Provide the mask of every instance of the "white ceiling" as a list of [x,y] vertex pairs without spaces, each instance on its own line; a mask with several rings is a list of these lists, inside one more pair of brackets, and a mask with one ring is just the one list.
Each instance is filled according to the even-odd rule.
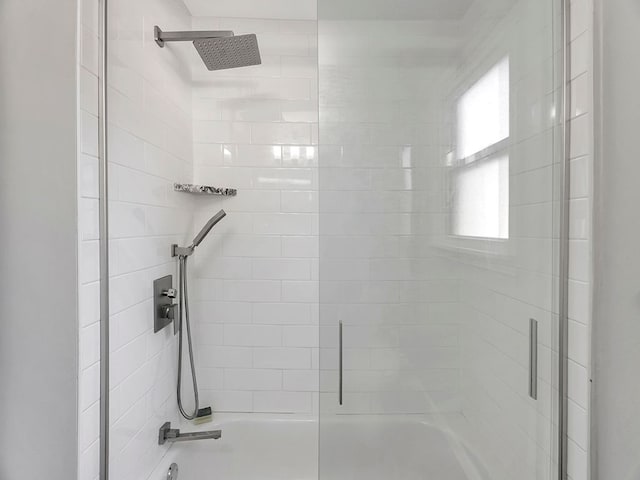
[[452,20],[462,18],[474,0],[319,0],[319,14],[321,19],[352,20]]
[[317,17],[317,0],[184,0],[184,2],[191,12],[193,16],[208,16],[246,18],[285,19],[298,19],[315,20]]
[[462,18],[474,0],[183,0],[194,16],[207,16],[274,19],[299,19],[316,20],[319,9],[321,19],[346,20],[449,20]]

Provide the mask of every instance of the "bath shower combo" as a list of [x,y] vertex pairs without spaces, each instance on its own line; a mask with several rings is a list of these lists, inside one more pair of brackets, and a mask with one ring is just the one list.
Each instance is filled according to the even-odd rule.
[[[563,121],[571,97],[566,95],[570,57],[555,42],[568,46],[568,0],[510,0],[506,2],[411,0],[405,6],[382,1],[375,9],[365,1],[322,0],[310,21],[264,18],[264,5],[246,21],[240,15],[217,21],[218,9],[202,9],[190,19],[215,31],[166,31],[154,26],[155,53],[170,62],[137,62],[139,51],[128,52],[131,34],[109,35],[106,0],[101,0],[100,151],[100,376],[100,478],[106,480],[112,463],[118,477],[142,478],[137,472],[155,470],[149,478],[178,479],[177,461],[190,479],[214,471],[222,478],[445,478],[450,479],[566,478],[568,226],[568,136]],[[109,455],[109,428],[118,418],[109,417],[109,241],[107,65],[110,58],[122,63],[138,78],[155,78],[166,71],[179,76],[155,101],[190,112],[174,146],[187,156],[192,144],[223,146],[216,135],[193,135],[241,121],[249,134],[229,143],[233,147],[257,146],[281,161],[270,173],[284,177],[280,188],[245,182],[251,192],[268,189],[278,206],[250,211],[252,228],[237,235],[243,246],[217,253],[242,257],[224,295],[203,295],[203,305],[242,310],[228,322],[247,323],[225,337],[204,370],[196,371],[188,287],[188,260],[227,213],[217,207],[190,243],[165,239],[165,253],[178,260],[169,275],[154,282],[155,331],[164,350],[147,363],[163,370],[157,382],[163,411],[182,429],[211,420],[214,409],[221,411],[212,430],[204,426],[183,432],[144,413],[160,444],[226,437],[223,442],[196,442],[187,448],[148,448],[143,459],[137,440]],[[479,198],[482,191],[490,214],[514,219],[508,238],[453,235],[448,229],[449,218],[458,218],[453,197]],[[257,36],[223,29],[246,25],[270,42],[270,67],[209,81],[183,73],[184,55],[211,72],[263,64]],[[288,171],[283,157],[301,148],[322,149],[330,150],[324,165],[316,155]],[[187,194],[232,195],[231,189],[181,184]],[[245,178],[265,168],[245,161],[230,162]],[[228,121],[197,117],[214,105],[229,113]],[[558,115],[526,116],[532,106],[551,103]],[[178,358],[176,376],[166,377],[165,353]],[[508,53],[512,60],[505,72],[494,75],[494,62]],[[152,35],[144,17],[136,23],[135,39]],[[116,447],[138,433],[117,431]],[[170,197],[161,207],[184,208],[179,198]],[[458,157],[467,134],[476,144]],[[489,130],[505,128],[507,138],[492,138]],[[510,190],[493,195],[503,176]],[[391,41],[379,35],[381,25],[395,34]],[[153,265],[153,272],[167,268],[166,256]],[[231,116],[250,106],[253,118]],[[506,156],[512,171],[494,168]],[[312,202],[296,206],[304,189]],[[189,25],[189,7],[176,20]],[[225,88],[238,82],[238,94],[229,95]],[[550,188],[559,174],[564,190]],[[192,42],[200,61],[190,48],[173,42]],[[168,189],[172,169],[161,176]],[[194,115],[192,99],[204,101]],[[127,132],[144,140],[146,131]],[[505,445],[513,447],[508,456],[500,455]],[[535,265],[525,259],[535,253]]]
[[[156,332],[173,322],[178,336],[178,370],[176,391],[178,408],[182,416],[187,420],[193,420],[201,423],[211,418],[212,410],[210,406],[200,408],[199,392],[197,382],[189,311],[187,269],[187,261],[215,225],[227,215],[222,209],[210,219],[195,237],[191,245],[184,247],[174,244],[171,250],[172,257],[178,257],[179,265],[178,290],[172,288],[170,276],[159,279],[154,285],[156,302]],[[235,35],[233,31],[191,31],[163,32],[160,27],[154,26],[154,38],[158,46],[163,48],[166,42],[191,41],[198,52],[208,70],[214,71],[262,64],[256,34]],[[161,426],[159,433],[159,444],[178,441],[212,439],[218,439],[222,436],[220,430],[190,433],[182,433],[177,429],[172,429],[169,421]],[[183,338],[185,327],[194,398],[194,409],[188,412],[183,405],[182,387]],[[178,296],[178,304],[171,303]],[[176,308],[179,313],[175,320]]]

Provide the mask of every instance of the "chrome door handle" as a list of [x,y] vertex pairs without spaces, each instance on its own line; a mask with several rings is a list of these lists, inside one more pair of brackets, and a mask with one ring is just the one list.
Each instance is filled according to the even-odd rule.
[[338,395],[339,405],[342,406],[343,404],[343,323],[341,320],[339,323],[339,390]]
[[529,361],[530,365],[529,372],[529,396],[536,401],[538,396],[537,379],[538,347],[538,321],[532,318],[530,321],[530,342]]

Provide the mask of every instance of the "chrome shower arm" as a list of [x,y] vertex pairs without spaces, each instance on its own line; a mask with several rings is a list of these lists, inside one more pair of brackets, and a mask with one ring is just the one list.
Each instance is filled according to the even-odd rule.
[[234,31],[184,31],[164,32],[158,26],[154,26],[154,38],[159,47],[164,47],[164,42],[170,42],[191,41],[199,39],[221,38],[226,37],[234,37]]
[[234,31],[185,31],[163,32],[157,24],[154,28],[154,39],[159,47],[164,47],[165,42],[169,41],[180,42],[191,41],[198,52],[208,70],[212,71],[259,65],[262,63],[256,34],[234,35]]

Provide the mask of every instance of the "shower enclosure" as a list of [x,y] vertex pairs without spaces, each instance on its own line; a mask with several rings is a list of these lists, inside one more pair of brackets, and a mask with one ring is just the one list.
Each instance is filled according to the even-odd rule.
[[557,479],[557,318],[558,230],[554,225],[554,205],[561,179],[558,125],[560,114],[558,39],[560,19],[558,2],[544,0],[490,1],[366,2],[319,0],[319,97],[320,379],[320,478]]
[[[560,0],[317,0],[308,11],[284,9],[278,14],[261,8],[229,10],[213,3],[194,0],[101,0],[106,15],[102,147],[102,325],[100,479],[165,479],[171,463],[179,464],[180,480],[217,476],[230,479],[324,479],[561,480],[566,455],[563,444],[566,337],[566,265],[564,88],[564,6]],[[190,375],[184,372],[180,407],[176,399],[179,346],[170,318],[154,333],[153,281],[172,275],[175,290],[188,283],[194,356],[181,361],[196,364],[200,400],[194,403]],[[189,260],[189,273],[172,257],[172,245],[187,245],[214,214],[223,209],[226,215]],[[158,430],[169,423],[200,440],[158,444]],[[202,425],[180,418],[179,411],[193,412]],[[211,405],[213,416],[198,415],[198,408]],[[195,49],[174,42],[193,39]]]

